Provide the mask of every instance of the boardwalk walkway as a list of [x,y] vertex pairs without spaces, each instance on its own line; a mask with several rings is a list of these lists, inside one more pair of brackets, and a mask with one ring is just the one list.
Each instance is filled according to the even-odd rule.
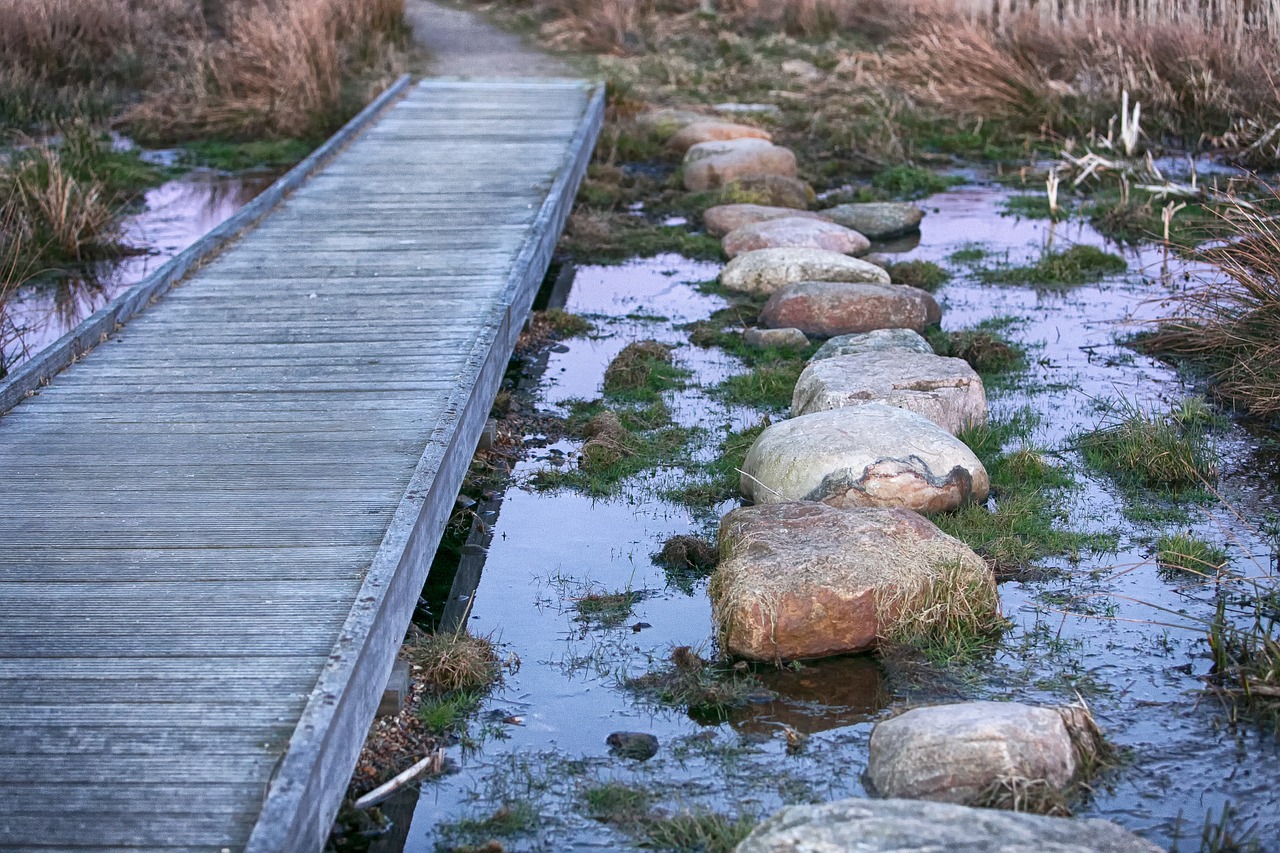
[[577,82],[422,82],[255,229],[0,420],[0,849],[317,850],[322,846],[493,397],[594,142],[602,107],[600,94]]

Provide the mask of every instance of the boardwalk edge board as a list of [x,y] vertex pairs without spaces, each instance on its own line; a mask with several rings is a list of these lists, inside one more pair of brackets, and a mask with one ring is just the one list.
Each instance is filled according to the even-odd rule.
[[410,88],[411,78],[406,74],[399,78],[325,142],[234,214],[156,270],[83,321],[76,327],[21,365],[0,383],[0,416],[9,411],[98,344],[108,339],[119,326],[138,314],[188,274],[194,271],[269,213],[286,196],[318,171],[343,147],[371,124],[381,113]]
[[[503,297],[480,325],[479,336],[392,520],[285,753],[272,778],[247,848],[250,853],[277,853],[281,851],[319,851],[327,839],[399,647],[403,639],[452,506],[525,319],[529,311],[592,154],[604,116],[604,86],[595,85],[566,158],[511,269]],[[584,81],[548,80],[540,85],[590,86]],[[428,80],[418,84],[425,89],[449,84]],[[478,86],[497,87],[507,83],[468,81]]]

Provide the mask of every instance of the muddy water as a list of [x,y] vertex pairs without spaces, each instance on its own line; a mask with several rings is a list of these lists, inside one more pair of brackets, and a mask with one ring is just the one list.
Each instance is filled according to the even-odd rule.
[[[507,849],[574,850],[626,848],[628,838],[583,816],[580,791],[599,780],[616,779],[651,787],[666,811],[703,806],[720,812],[765,815],[784,804],[865,794],[861,780],[872,723],[903,703],[986,697],[1062,703],[1083,695],[1125,758],[1079,813],[1110,818],[1163,845],[1195,850],[1205,816],[1230,803],[1267,849],[1280,838],[1277,742],[1271,735],[1225,726],[1222,709],[1200,692],[1211,663],[1196,620],[1213,613],[1212,590],[1164,581],[1149,556],[1160,527],[1125,521],[1122,497],[1108,480],[1085,472],[1068,439],[1099,420],[1095,401],[1108,397],[1170,402],[1193,393],[1171,369],[1116,345],[1115,338],[1158,312],[1157,300],[1179,281],[1158,249],[1129,254],[1132,274],[1059,292],[978,283],[965,265],[940,293],[946,328],[961,328],[990,317],[1019,317],[1009,334],[1029,346],[1032,364],[1020,389],[993,397],[995,412],[1031,407],[1044,418],[1033,440],[1080,473],[1083,487],[1066,500],[1070,526],[1119,535],[1117,552],[1045,563],[1062,571],[1048,580],[1002,584],[1003,606],[1015,625],[990,661],[947,678],[887,671],[870,655],[816,662],[798,670],[759,674],[776,695],[716,725],[638,700],[619,685],[623,677],[646,671],[678,644],[714,652],[705,583],[668,578],[650,559],[665,538],[678,532],[713,535],[718,517],[732,502],[702,516],[661,499],[660,490],[679,476],[662,470],[636,477],[616,500],[592,500],[569,492],[539,493],[526,482],[535,470],[562,462],[576,447],[569,441],[538,450],[516,468],[516,481],[503,506],[468,628],[497,638],[523,661],[472,728],[470,746],[451,750],[461,772],[424,786],[404,849],[430,851],[451,837],[440,826],[463,816],[486,817],[505,802],[530,801],[543,819],[538,833],[502,840]],[[723,303],[689,285],[713,277],[718,267],[664,256],[620,266],[581,269],[566,307],[596,318],[599,336],[567,342],[567,351],[553,355],[538,389],[538,405],[555,412],[567,398],[596,398],[606,363],[628,342],[650,337],[680,345],[676,354],[706,387],[738,368],[732,356],[690,346],[674,325],[704,317]],[[973,243],[1016,262],[1035,257],[1045,244],[1104,243],[1088,226],[1017,220],[999,214],[1006,189],[971,185],[931,199],[920,242],[902,257],[940,260]],[[1192,526],[1202,537],[1227,546],[1238,571],[1266,570],[1270,552],[1252,523],[1274,508],[1276,463],[1262,439],[1234,426],[1221,440],[1227,462],[1221,490],[1248,523],[1219,506],[1194,510]],[[678,421],[706,429],[710,446],[724,430],[757,422],[760,412],[725,406],[698,387],[668,395]],[[577,619],[573,601],[588,592],[628,589],[643,595],[632,615],[616,628],[586,624]],[[604,739],[618,729],[654,733],[663,745],[656,757],[642,764],[610,758]],[[802,751],[787,753],[784,725],[810,736]],[[520,726],[491,721],[511,715],[522,718]]]
[[3,363],[12,369],[77,326],[84,319],[130,288],[239,210],[274,180],[276,172],[262,171],[233,175],[200,169],[146,191],[140,211],[122,219],[121,242],[139,251],[120,260],[100,264],[82,275],[43,279],[21,287],[8,307],[12,323],[21,332],[18,339],[6,344]]

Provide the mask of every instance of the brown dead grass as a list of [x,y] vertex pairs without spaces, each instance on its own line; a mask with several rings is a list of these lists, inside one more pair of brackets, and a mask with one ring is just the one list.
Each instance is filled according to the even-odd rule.
[[179,0],[0,0],[0,122],[21,127],[93,111],[95,118],[123,118],[133,133],[151,140],[172,140],[207,135],[236,139],[317,136],[332,129],[396,72],[407,30],[403,21],[403,0],[214,0],[200,4]]
[[[607,69],[653,100],[670,102],[678,92],[709,99],[788,88],[788,75],[778,67],[785,54],[815,62],[824,74],[803,84],[809,130],[852,143],[857,152],[877,162],[905,157],[903,120],[924,109],[930,116],[966,123],[1001,121],[1017,133],[1079,136],[1093,130],[1105,135],[1109,119],[1118,113],[1122,92],[1143,105],[1144,128],[1153,139],[1173,135],[1189,146],[1209,144],[1235,151],[1251,163],[1280,161],[1280,97],[1270,69],[1276,66],[1280,17],[1248,6],[1155,0],[1140,5],[1107,0],[1082,4],[1017,0],[719,0],[713,4],[716,15],[702,14],[699,0],[536,0],[519,8],[541,23],[543,37],[555,46],[618,56]],[[1257,21],[1244,27],[1246,9]]]
[[1280,224],[1271,212],[1280,207],[1280,189],[1271,189],[1271,198],[1261,204],[1239,201],[1227,202],[1220,214],[1232,231],[1231,239],[1202,251],[1200,257],[1218,271],[1198,286],[1180,292],[1171,303],[1169,314],[1159,322],[1158,331],[1142,345],[1148,350],[1191,359],[1206,368],[1218,394],[1256,416],[1271,418],[1280,414]]

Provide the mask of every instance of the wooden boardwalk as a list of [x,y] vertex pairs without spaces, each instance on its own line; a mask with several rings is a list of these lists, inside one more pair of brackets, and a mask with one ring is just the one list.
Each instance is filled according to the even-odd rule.
[[602,114],[602,93],[575,81],[426,81],[417,86],[257,226],[0,421],[0,848],[26,850],[318,850],[324,842],[505,366],[591,151]]

